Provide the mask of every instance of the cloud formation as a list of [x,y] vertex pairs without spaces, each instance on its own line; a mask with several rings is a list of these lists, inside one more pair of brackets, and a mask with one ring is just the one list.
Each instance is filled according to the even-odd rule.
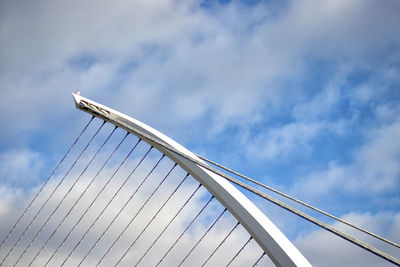
[[[320,206],[350,219],[361,217],[360,222],[371,227],[377,219],[398,216],[400,174],[399,167],[399,137],[400,35],[398,31],[400,6],[397,1],[376,1],[272,1],[250,4],[245,1],[156,1],[121,1],[117,4],[104,1],[69,1],[65,3],[45,0],[30,2],[3,0],[0,4],[0,121],[3,126],[0,134],[1,218],[11,226],[12,211],[21,209],[43,179],[87,119],[73,109],[70,93],[77,88],[86,96],[146,122],[196,151]],[[311,252],[331,238],[322,233],[316,232],[296,239],[317,265],[326,264]],[[360,255],[354,251],[341,259],[350,263]],[[386,236],[398,241],[398,234],[381,232]],[[328,241],[339,251],[343,248],[334,241]],[[291,228],[283,222],[282,227],[286,230]],[[387,223],[396,226],[398,222]]]

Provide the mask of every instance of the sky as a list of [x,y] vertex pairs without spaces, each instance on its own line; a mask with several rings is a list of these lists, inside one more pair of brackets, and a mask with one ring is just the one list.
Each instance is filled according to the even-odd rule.
[[[145,122],[197,153],[396,242],[400,242],[400,5],[397,0],[279,1],[274,0],[264,1],[165,0],[155,1],[126,0],[116,1],[47,1],[0,0],[0,167],[0,219],[5,220],[25,203],[49,174],[90,117],[75,109],[71,93],[79,88],[82,95]],[[318,266],[356,265],[383,266],[384,262],[260,200],[252,198],[268,215],[311,262]],[[400,259],[400,251],[361,235],[360,239],[367,241]],[[325,218],[328,223],[350,234],[355,232]],[[9,226],[2,226],[2,233],[7,232]]]

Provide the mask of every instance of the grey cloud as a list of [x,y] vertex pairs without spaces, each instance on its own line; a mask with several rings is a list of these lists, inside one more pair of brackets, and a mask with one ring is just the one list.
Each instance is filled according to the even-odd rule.
[[[114,264],[133,240],[140,232],[186,172],[182,170],[177,170],[167,181],[139,215],[131,226],[105,260],[104,265]],[[85,263],[96,263],[108,247],[115,239],[136,213],[170,167],[171,163],[163,164],[137,194],[134,199],[116,221]],[[183,185],[147,231],[131,251],[123,265],[137,260],[170,220],[197,185],[191,181]],[[141,180],[155,162],[148,161],[138,172],[135,177],[121,192],[90,233],[83,241],[78,250],[69,260],[70,264],[79,262],[93,243],[128,199]],[[203,189],[188,205],[183,212],[168,229],[145,260],[145,265],[155,263],[173,242],[204,204],[205,190]],[[114,168],[107,168],[82,199],[35,263],[38,266],[42,266],[86,208],[103,185]],[[102,195],[70,237],[54,259],[53,263],[58,262],[65,257],[109,200],[121,183],[123,177],[127,176],[129,170],[125,167]],[[195,224],[165,260],[166,264],[181,260],[184,254],[189,250],[205,231],[212,219],[216,217],[223,209],[220,204],[213,203],[202,216],[202,220]],[[77,185],[52,219],[30,249],[21,262],[27,264],[44,243],[66,213],[89,182],[89,178],[95,175],[94,169],[87,172],[85,177]],[[206,239],[193,253],[188,262],[202,263],[235,223],[231,216],[224,216],[220,222],[212,229]],[[35,233],[67,191],[72,182],[70,177],[70,181],[66,183],[50,201],[42,214],[34,224],[29,232],[7,261],[9,263],[14,262],[21,253],[23,248]],[[2,223],[1,229],[2,237],[6,234],[13,222],[12,218],[20,214],[22,207],[16,206],[15,202],[26,202],[31,196],[13,194],[14,202],[2,197],[0,206]],[[248,238],[248,233],[239,227],[237,230],[212,259],[213,264],[225,264]],[[240,265],[256,260],[262,253],[257,244],[251,244],[246,250],[246,254],[238,258],[235,264]],[[13,235],[2,249],[2,257],[14,240],[16,235],[21,233],[23,226],[19,226]],[[39,199],[39,203],[43,203],[56,183],[55,179]],[[40,205],[37,205],[26,215],[31,218]],[[21,225],[27,225],[26,217]],[[76,177],[79,172],[70,175]],[[5,193],[10,194],[7,189]]]
[[[386,44],[399,42],[392,34],[397,19],[389,5],[381,5],[382,11],[388,19],[379,21],[380,15],[374,13],[376,3],[355,2],[351,4],[339,1],[333,5],[327,2],[321,2],[316,6],[308,1],[289,4],[270,20],[269,6],[260,5],[246,10],[244,18],[235,3],[219,7],[218,16],[200,9],[197,2],[188,3],[165,1],[156,6],[139,1],[121,3],[117,5],[97,1],[58,3],[43,1],[33,5],[12,1],[4,1],[4,8],[2,40],[2,80],[1,87],[6,99],[19,102],[23,109],[14,115],[30,129],[42,125],[49,115],[41,116],[54,107],[60,107],[54,116],[70,116],[67,95],[76,88],[100,101],[104,100],[130,114],[139,116],[175,133],[195,119],[203,125],[202,119],[206,118],[211,132],[217,133],[232,125],[250,125],[256,122],[264,107],[281,98],[294,102],[287,94],[298,94],[281,88],[281,82],[289,79],[295,81],[306,75],[307,64],[304,60],[310,53],[317,57],[327,55],[332,50],[345,54],[344,62],[351,62],[356,55],[355,48],[367,59],[373,57],[373,50],[384,50]],[[86,69],[69,69],[71,60],[82,60],[88,52],[94,60]],[[129,60],[135,62],[136,67],[124,75],[124,67]],[[360,27],[371,29],[371,34],[354,34]],[[4,99],[3,114],[12,108]],[[37,108],[37,103],[43,99],[48,105]],[[234,23],[238,17],[243,17],[242,23]],[[333,48],[320,46],[321,42]],[[165,111],[160,115],[159,106]],[[14,132],[19,126],[13,124]],[[29,102],[25,95],[30,95]]]
[[[309,259],[316,266],[392,266],[392,264],[341,239],[326,231],[316,230],[301,237],[295,242],[298,247]],[[398,243],[398,236],[399,222],[397,213],[391,214],[379,214],[374,215],[368,214],[363,214],[351,213],[343,216],[343,219],[354,223],[386,237],[390,240]],[[336,222],[333,226],[352,235],[365,242],[397,258],[400,256],[398,250],[394,247],[383,243],[375,239],[366,237],[355,230],[350,230]],[[388,229],[394,229],[395,227],[398,230],[388,233],[385,231]]]

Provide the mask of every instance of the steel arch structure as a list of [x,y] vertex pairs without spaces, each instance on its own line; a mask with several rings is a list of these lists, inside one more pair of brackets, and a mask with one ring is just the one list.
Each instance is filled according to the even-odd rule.
[[213,195],[243,226],[252,237],[260,246],[273,262],[276,266],[311,266],[309,262],[268,217],[259,209],[243,194],[227,180],[215,173],[197,164],[195,161],[205,163],[193,153],[175,141],[160,132],[145,124],[131,117],[81,96],[79,93],[73,93],[74,100],[77,108],[102,119],[124,129],[129,132],[144,140],[164,154],[179,165],[189,173]]

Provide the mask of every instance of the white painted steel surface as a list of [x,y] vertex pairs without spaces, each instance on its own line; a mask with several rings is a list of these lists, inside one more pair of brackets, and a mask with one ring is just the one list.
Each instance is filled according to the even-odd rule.
[[[164,147],[169,147],[190,158],[203,162],[191,152],[170,138],[147,125],[135,119],[105,106],[83,97],[78,94],[73,93],[77,108],[103,119],[128,131],[149,143],[159,150],[178,164],[196,179],[228,209],[256,241],[277,266],[311,266],[307,260],[277,227],[268,219],[264,213],[260,210],[244,195],[228,181],[224,178],[204,168],[174,152]],[[146,135],[156,141],[146,138]],[[162,143],[164,146],[157,144]]]

